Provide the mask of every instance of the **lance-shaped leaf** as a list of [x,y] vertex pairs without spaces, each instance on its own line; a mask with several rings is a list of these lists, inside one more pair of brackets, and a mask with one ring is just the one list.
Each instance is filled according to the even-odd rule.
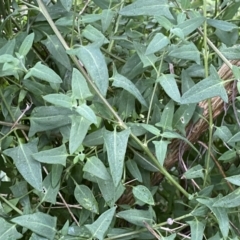
[[163,88],[166,93],[167,93],[170,98],[177,102],[180,102],[180,98],[181,98],[179,90],[175,80],[174,75],[170,74],[165,74],[157,79],[157,80]]
[[167,0],[147,0],[149,1],[142,0],[138,0],[133,3],[121,9],[122,10],[118,13],[125,16],[137,16],[142,15],[155,16],[153,15],[160,16],[165,16],[170,19],[173,19],[173,17],[169,10],[169,6]]
[[77,55],[84,65],[92,79],[100,91],[103,96],[106,96],[107,91],[109,83],[109,78],[107,66],[104,57],[99,48],[99,47],[94,44],[93,45],[81,46],[80,48],[67,51],[71,54],[73,54]]
[[68,155],[65,145],[62,145],[62,146],[55,148],[47,150],[42,151],[34,154],[32,155],[34,159],[40,162],[52,164],[60,164],[64,166],[66,165],[66,159]]
[[169,145],[170,141],[161,140],[159,141],[153,141],[153,142],[155,146],[155,153],[157,157],[157,159],[162,166],[163,166],[167,151],[168,143]]
[[51,83],[61,83],[62,81],[60,77],[54,71],[48,67],[42,64],[40,63],[42,62],[38,62],[34,67],[29,70],[29,72],[25,75],[24,79],[30,78],[32,76],[48,82]]
[[204,227],[205,229],[206,222],[204,221],[200,221],[197,219],[195,219],[191,221],[186,222],[190,225],[191,231],[191,239],[201,240],[203,239]]
[[0,232],[0,240],[10,239],[13,240],[22,238],[22,236],[16,229],[16,224],[11,224],[3,219],[4,218],[0,218],[0,227],[1,225]]
[[38,152],[37,145],[38,139],[34,139],[33,141],[26,144],[21,144],[20,142],[18,147],[8,149],[4,151],[4,154],[11,157],[13,160],[18,170],[21,174],[24,179],[32,186],[36,189],[40,191],[42,190],[42,179],[41,168],[41,164],[32,157],[32,153],[33,154]]
[[86,135],[89,127],[91,124],[91,122],[85,118],[81,116],[79,116],[73,115],[75,116],[71,116],[72,122],[70,133],[69,146],[70,155],[71,154],[73,154],[78,148],[82,143],[82,142]]
[[44,100],[57,106],[68,108],[70,109],[72,106],[72,100],[69,96],[62,94],[50,94],[43,96],[43,98]]
[[24,40],[21,45],[19,49],[19,54],[23,56],[26,56],[30,50],[32,46],[34,38],[34,33],[32,33],[28,35]]
[[96,238],[100,240],[103,240],[111,223],[115,213],[116,207],[113,207],[103,213],[95,222],[91,224],[85,225],[88,230],[92,233],[92,238]]
[[99,212],[98,208],[98,204],[92,192],[87,186],[83,185],[76,185],[74,192],[74,195],[76,199],[82,206],[84,208],[94,213],[98,214]]
[[135,198],[135,199],[139,200],[144,203],[151,205],[155,205],[153,197],[149,189],[146,187],[142,185],[138,185],[138,186],[133,187],[133,194]]
[[92,123],[97,124],[97,118],[93,110],[88,106],[84,103],[80,105],[75,108],[76,112],[78,113]]
[[72,93],[75,98],[80,100],[84,100],[92,96],[92,95],[89,89],[86,81],[82,74],[75,68],[73,68],[72,79]]
[[124,89],[130,93],[137,98],[138,101],[143,105],[147,107],[147,104],[145,100],[138,89],[137,88],[131,81],[122,75],[116,72],[115,72],[112,78],[113,78],[114,81],[112,86],[119,87]]
[[121,132],[117,132],[115,128],[113,132],[111,132],[106,130],[104,133],[104,142],[107,150],[109,166],[110,166],[110,170],[113,180],[115,186],[119,186],[118,185],[121,180],[123,169],[125,155],[129,134],[130,136],[130,131],[131,130],[127,129]]
[[56,225],[57,219],[56,217],[52,217],[49,215],[41,212],[37,212],[37,213],[26,215],[20,216],[12,219],[11,221],[32,231],[46,238],[51,240],[54,239],[56,232]]

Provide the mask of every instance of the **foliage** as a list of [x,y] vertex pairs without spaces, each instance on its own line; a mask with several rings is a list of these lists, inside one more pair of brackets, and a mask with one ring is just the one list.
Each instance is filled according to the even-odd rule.
[[[0,0],[0,85],[1,112],[0,165],[1,182],[0,189],[0,239],[149,239],[203,239],[238,239],[240,195],[239,188],[239,98],[228,104],[228,93],[217,71],[224,62],[231,67],[229,60],[239,59],[238,32],[239,17],[238,12],[240,1],[142,0],[100,0],[84,1],[74,0],[42,1]],[[188,140],[189,130],[188,126],[203,118],[198,102],[219,96],[225,103],[222,113],[214,122],[210,100],[208,100],[209,108],[208,130],[195,145]],[[166,169],[164,165],[171,150],[170,146],[176,139],[190,146],[184,153],[178,153],[185,165]],[[151,185],[151,178],[159,172],[165,176],[157,186]],[[232,67],[234,76],[239,80],[239,67]],[[233,83],[240,92],[239,82]]]

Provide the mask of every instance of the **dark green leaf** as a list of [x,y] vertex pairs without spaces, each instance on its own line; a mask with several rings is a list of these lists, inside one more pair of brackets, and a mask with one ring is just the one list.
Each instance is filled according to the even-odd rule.
[[128,160],[126,163],[127,168],[128,170],[134,178],[138,181],[142,183],[143,179],[142,180],[142,176],[137,164],[134,160]]
[[79,204],[80,204],[86,209],[94,213],[98,214],[99,212],[98,208],[98,204],[91,190],[85,185],[76,185],[74,192],[74,195]]
[[104,9],[102,12],[101,16],[102,32],[105,32],[111,24],[115,14],[115,12],[110,9]]
[[51,240],[53,240],[56,233],[56,226],[57,218],[55,217],[51,217],[51,216],[44,213],[38,212],[37,213],[26,215],[20,216],[12,219],[11,221],[32,231]]
[[34,139],[34,140],[26,144],[23,144],[19,142],[19,146],[5,150],[4,153],[5,154],[13,159],[16,166],[18,170],[28,183],[36,189],[40,191],[42,190],[42,179],[41,168],[41,164],[32,157],[32,154],[37,153],[38,151],[37,147],[38,139]]

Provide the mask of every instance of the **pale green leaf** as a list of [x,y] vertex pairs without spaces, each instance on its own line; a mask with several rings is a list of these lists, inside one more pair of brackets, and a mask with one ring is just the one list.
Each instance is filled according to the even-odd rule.
[[226,177],[225,179],[235,185],[240,186],[240,175],[233,175],[235,176]]
[[159,123],[156,123],[156,126],[162,127],[164,131],[165,130],[172,130],[172,125],[174,109],[174,103],[171,99],[166,105],[161,115],[161,119]]
[[121,218],[135,225],[144,227],[145,226],[143,222],[147,222],[150,225],[152,225],[153,221],[153,217],[151,212],[148,210],[143,210],[132,209],[123,211],[117,213],[117,217]]
[[170,19],[173,19],[173,17],[170,11],[169,10],[169,6],[167,0],[160,0],[162,1],[156,0],[147,0],[149,1],[141,0],[137,0],[131,4],[126,6],[122,9],[121,9],[119,13],[120,15],[129,16],[137,16],[141,15],[156,16],[165,16]]
[[205,18],[201,16],[202,17],[197,17],[189,19],[177,25],[176,24],[176,28],[177,28],[181,29],[184,35],[185,36],[189,35],[191,33],[195,30],[202,25],[205,20]]
[[180,94],[176,81],[174,77],[174,75],[170,74],[165,74],[163,75],[157,79],[157,82],[159,82],[161,86],[162,86],[164,90],[170,98],[177,102],[180,102],[181,97]]
[[170,141],[162,140],[158,141],[153,141],[155,148],[155,153],[158,161],[161,165],[162,166],[163,166],[167,151],[168,143],[169,145]]
[[147,55],[154,53],[159,51],[165,47],[170,43],[169,38],[168,38],[161,33],[157,33],[151,41],[148,46],[145,53]]
[[101,179],[106,180],[110,180],[111,178],[106,168],[102,162],[101,160],[94,156],[91,156],[93,157],[88,158],[86,163],[85,164],[83,168],[83,171],[87,172]]
[[42,64],[40,63],[42,62],[38,62],[33,68],[30,68],[30,69],[26,75],[25,75],[24,79],[26,79],[32,77],[32,76],[48,82],[51,83],[61,83],[62,81],[60,77],[51,69],[49,67]]
[[57,106],[68,108],[70,109],[72,106],[72,99],[68,96],[64,94],[50,94],[43,96],[43,98],[44,100]]
[[189,169],[184,173],[184,177],[187,179],[191,179],[200,178],[204,179],[204,174],[203,172],[204,170],[202,166],[198,164],[198,165],[195,166]]
[[225,89],[223,85],[224,85],[223,81],[219,79],[215,79],[213,76],[209,76],[201,81],[195,85],[182,95],[181,102],[181,104],[197,103],[201,101],[206,99],[211,98],[218,96],[222,98],[224,102],[228,102],[228,97]]
[[98,214],[99,212],[98,208],[98,204],[91,190],[85,185],[76,185],[74,192],[74,195],[79,204],[81,204],[82,207],[94,213]]
[[153,134],[154,135],[159,136],[160,134],[160,130],[152,125],[148,124],[138,124],[149,132]]
[[72,6],[73,0],[60,0],[61,3],[66,10],[67,11],[69,12],[70,11]]
[[34,140],[26,144],[18,143],[20,144],[16,147],[7,149],[3,152],[5,155],[10,156],[13,160],[18,170],[21,174],[24,179],[32,186],[36,189],[40,191],[42,190],[42,181],[41,164],[32,157],[32,154],[37,153],[38,151],[37,147],[38,139],[35,138]]
[[91,25],[87,25],[82,32],[82,36],[84,37],[92,42],[98,42],[102,44],[106,44],[109,43],[108,39],[97,29]]
[[142,185],[137,185],[139,186],[134,186],[132,191],[135,198],[136,199],[144,203],[151,205],[155,205],[153,197],[151,193],[148,188]]
[[37,212],[32,214],[20,216],[12,219],[11,221],[34,232],[50,240],[53,240],[55,236],[56,232],[56,226],[57,218],[41,212]]
[[137,181],[142,183],[143,181],[142,176],[137,164],[134,160],[130,160],[130,158],[126,163],[127,168],[128,170],[131,174]]
[[3,219],[5,218],[0,218],[0,227],[1,225],[0,232],[0,240],[14,240],[22,238],[22,236],[16,229],[16,224],[11,224],[8,222]]
[[219,29],[223,31],[231,31],[236,28],[238,28],[238,26],[232,23],[226,21],[214,19],[207,19],[207,24],[215,28]]
[[72,122],[70,133],[69,146],[69,150],[70,154],[73,154],[80,146],[88,131],[88,129],[91,124],[88,120],[81,116],[77,116],[73,115],[75,116],[71,116]]
[[104,133],[103,138],[104,136],[104,142],[107,150],[109,166],[110,166],[110,170],[113,180],[115,186],[119,186],[118,185],[121,180],[123,172],[123,168],[126,149],[128,141],[128,138],[130,134],[130,130],[128,129],[125,130],[121,132],[117,132],[115,128],[113,132],[111,132],[106,130]]
[[62,175],[63,170],[63,166],[59,164],[52,164],[51,169],[51,183],[52,187],[54,187],[55,188],[60,182]]
[[135,97],[137,98],[137,99],[142,105],[147,106],[147,104],[145,100],[138,89],[137,88],[130,80],[123,76],[117,73],[115,73],[112,78],[113,78],[114,81],[112,86],[117,87],[123,88],[124,89],[130,93]]
[[32,33],[28,35],[24,40],[21,45],[19,49],[19,54],[23,56],[26,56],[30,50],[32,46],[34,38],[34,33]]
[[108,84],[109,78],[108,71],[106,63],[103,55],[100,50],[98,46],[94,45],[88,45],[86,46],[81,46],[80,48],[67,51],[71,54],[74,54],[78,56],[78,57],[84,65],[92,79],[100,91],[103,96],[106,96],[107,91],[109,83]]
[[88,230],[92,233],[92,238],[96,238],[100,240],[103,240],[105,235],[107,234],[107,231],[111,223],[115,213],[116,207],[113,207],[103,213],[94,223],[85,225]]
[[[231,136],[227,141],[227,143],[232,143],[239,142],[240,140],[240,132],[237,132],[235,135]],[[228,135],[230,136],[230,134]]]
[[66,160],[68,156],[68,154],[65,145],[61,145],[61,146],[54,148],[50,148],[52,149],[42,151],[34,154],[32,156],[34,159],[40,162],[51,164],[62,164],[60,165],[66,166]]
[[82,116],[88,120],[92,123],[97,124],[97,118],[93,110],[88,106],[84,103],[80,105],[75,108],[76,112],[80,114]]
[[[222,54],[228,59],[231,60],[240,59],[240,47],[238,46],[235,46],[227,48],[225,47],[220,49]],[[233,67],[233,68],[237,68],[235,67],[237,66]],[[236,73],[236,71],[233,72]]]
[[115,12],[110,9],[105,9],[102,11],[101,18],[102,32],[104,33],[108,28],[111,24],[115,14]]
[[182,59],[194,61],[198,64],[200,64],[200,53],[197,48],[193,43],[189,43],[191,44],[186,44],[181,46],[177,48],[175,48],[169,52],[169,56],[180,59]]
[[75,98],[80,100],[84,100],[87,99],[92,96],[92,94],[89,89],[86,81],[82,74],[75,68],[73,68],[72,79],[72,93]]
[[195,219],[191,221],[187,221],[187,222],[190,226],[191,232],[191,239],[197,240],[201,240],[203,239],[204,229],[206,225],[205,221],[202,221],[202,222],[197,219]]

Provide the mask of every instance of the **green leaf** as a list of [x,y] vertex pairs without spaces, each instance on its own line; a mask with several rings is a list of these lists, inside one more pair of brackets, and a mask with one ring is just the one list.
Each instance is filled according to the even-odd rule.
[[228,208],[236,207],[240,206],[240,188],[238,188],[229,194],[223,197],[222,197],[213,204],[213,207],[217,207]]
[[42,181],[41,164],[32,157],[32,154],[37,153],[38,151],[37,147],[38,139],[34,139],[34,140],[26,144],[23,144],[19,142],[19,146],[5,150],[3,153],[8,156],[10,156],[13,160],[18,170],[21,174],[24,179],[32,186],[36,189],[40,191],[42,190]]
[[126,149],[128,141],[128,138],[130,134],[130,130],[128,129],[125,130],[121,132],[117,132],[115,128],[113,132],[111,132],[106,130],[104,133],[103,138],[104,136],[104,142],[107,150],[109,166],[110,166],[110,170],[113,180],[115,187],[118,186],[118,185],[121,180],[123,172],[123,168]]
[[216,130],[213,135],[215,137],[216,137],[220,138],[223,142],[227,142],[231,139],[232,135],[232,134],[228,127],[224,126],[217,127],[216,125],[215,129],[216,127]]
[[147,55],[149,55],[159,51],[165,47],[170,43],[170,40],[165,36],[161,33],[157,33],[151,41],[148,46],[145,53]]
[[185,21],[177,25],[176,24],[176,28],[177,28],[181,29],[184,35],[185,36],[189,35],[191,33],[195,30],[202,25],[205,20],[205,18],[203,17],[194,17],[196,18],[192,18]]
[[[47,48],[50,53],[52,58],[58,62],[63,66],[69,70],[73,70],[72,69],[71,63],[67,54],[63,46],[56,35],[47,35],[47,39],[42,41],[42,42]],[[69,2],[70,4],[71,0]]]
[[[232,143],[239,142],[240,140],[240,132],[237,133],[228,139],[227,143]],[[230,137],[230,134],[229,135]]]
[[98,46],[94,45],[88,45],[86,46],[81,46],[80,48],[69,51],[68,51],[71,55],[72,53],[76,55],[77,55],[84,65],[92,79],[100,91],[103,96],[106,96],[107,91],[109,83],[108,82],[109,78],[107,66],[103,55],[100,50]]
[[70,133],[69,146],[69,150],[70,154],[73,154],[80,146],[88,131],[88,129],[91,124],[88,120],[81,116],[77,116],[73,115],[75,116],[71,116],[72,122]]
[[100,240],[103,240],[105,235],[107,234],[107,231],[111,223],[115,213],[116,207],[113,207],[103,213],[94,223],[85,225],[88,230],[92,233],[92,238],[96,238]]
[[138,89],[137,88],[131,81],[118,73],[114,73],[113,77],[112,77],[114,81],[112,86],[117,87],[123,88],[124,89],[130,93],[143,105],[147,107],[147,104],[145,100]]
[[147,0],[149,1],[142,0],[138,0],[133,3],[121,9],[119,13],[120,15],[129,16],[138,16],[142,15],[153,16],[165,16],[170,19],[173,19],[173,17],[170,11],[169,10],[169,6],[167,2],[167,0],[160,0],[162,1],[156,0]]
[[100,129],[95,131],[91,133],[86,136],[83,142],[83,145],[90,147],[94,146],[101,145],[104,143],[103,136],[103,128]]
[[201,198],[197,198],[197,201],[201,203],[202,204],[206,205],[213,213],[217,219],[219,226],[219,228],[224,238],[226,239],[228,236],[230,226],[229,223],[228,213],[226,209],[221,207],[213,207],[214,203],[223,197],[221,196],[216,197],[218,198],[207,198],[205,199]]
[[214,77],[210,75],[210,76],[204,79],[195,85],[190,89],[182,95],[181,102],[181,104],[184,104],[197,103],[201,101],[206,99],[211,98],[218,96],[222,98],[224,102],[228,102],[228,97],[225,89],[223,85],[224,85],[223,81],[218,79],[212,78]]
[[231,47],[227,48],[225,47],[220,49],[222,54],[227,58],[231,60],[240,59],[240,47],[236,46]]
[[240,175],[233,175],[235,176],[226,177],[225,179],[235,185],[240,186]]
[[167,31],[171,30],[173,26],[172,22],[167,19],[167,18],[162,15],[157,16],[157,15],[155,16],[154,17],[160,25],[160,26],[164,27]]
[[139,200],[144,203],[151,205],[155,205],[153,197],[151,193],[148,188],[142,185],[138,185],[138,186],[133,187],[133,194],[136,199]]
[[152,53],[147,55],[146,53],[146,49],[148,49],[144,45],[137,42],[134,42],[133,44],[135,49],[137,52],[137,53],[143,64],[143,66],[144,68],[148,66],[154,66],[154,63],[159,59]]
[[202,166],[198,164],[198,165],[195,166],[191,168],[184,173],[184,177],[187,179],[191,179],[200,178],[204,179],[204,175],[203,172],[204,170]]
[[145,129],[149,132],[156,136],[159,136],[160,134],[160,130],[152,125],[148,124],[139,124],[139,126],[143,127]]
[[97,118],[93,110],[88,106],[84,103],[80,105],[75,108],[76,112],[80,114],[82,116],[88,120],[92,123],[97,124]]
[[82,36],[84,37],[92,42],[98,42],[102,44],[106,44],[109,43],[108,39],[97,29],[91,25],[87,25],[82,32]]
[[60,0],[60,1],[62,5],[66,10],[67,11],[69,12],[70,11],[72,6],[73,0]]
[[166,105],[161,115],[161,119],[159,123],[156,123],[156,126],[162,127],[164,131],[165,130],[172,130],[172,125],[174,109],[174,103],[171,99]]
[[186,44],[177,48],[174,48],[174,49],[170,51],[168,55],[175,58],[189,60],[194,61],[198,64],[200,64],[200,53],[197,48],[193,43],[189,43],[191,44]]
[[26,79],[32,77],[32,76],[48,82],[51,83],[61,83],[62,81],[61,79],[53,70],[46,66],[41,64],[41,62],[39,62],[32,68],[30,68],[30,69],[26,75],[25,75],[24,79]]
[[13,240],[22,238],[22,236],[16,229],[16,224],[11,224],[8,222],[3,219],[5,218],[0,218],[0,227],[1,225],[0,232],[0,240],[4,240],[9,239]]
[[50,172],[45,178],[43,182],[43,191],[39,193],[41,201],[42,202],[48,202],[54,204],[56,204],[56,200],[58,192],[59,192],[60,186],[60,181],[57,182],[59,183],[53,186],[52,183],[51,178],[52,180],[54,172]]
[[152,225],[153,221],[153,217],[151,212],[148,210],[143,210],[132,209],[123,211],[117,213],[117,217],[121,218],[135,225],[143,227],[145,226],[143,222],[147,222],[150,225]]
[[127,168],[128,170],[134,178],[138,181],[142,183],[143,181],[142,176],[137,164],[134,160],[130,160],[130,158],[126,163]]
[[20,216],[12,219],[11,221],[36,233],[48,239],[53,240],[55,236],[56,232],[56,225],[57,219],[56,217],[52,217],[49,215],[44,213],[38,212],[37,213],[26,215]]
[[180,94],[176,81],[174,77],[174,75],[170,74],[165,74],[163,75],[157,79],[157,82],[159,82],[161,86],[162,86],[164,90],[170,98],[177,102],[180,102],[181,97]]
[[117,187],[114,186],[114,182],[113,182],[112,178],[109,180],[103,180],[99,178],[97,178],[97,182],[102,195],[106,203],[109,207],[113,207],[116,203],[116,202],[122,195],[125,189],[125,188],[121,182],[120,183]]
[[50,94],[43,96],[43,98],[44,100],[57,106],[68,108],[70,109],[72,106],[72,100],[69,96],[62,94]]
[[206,225],[205,221],[202,221],[202,222],[197,219],[193,219],[195,220],[189,221],[186,222],[190,225],[191,233],[191,239],[198,240],[202,240],[203,238],[204,229]]
[[110,26],[115,15],[115,12],[110,9],[105,9],[102,11],[101,18],[102,32],[104,33],[108,28]]
[[169,141],[161,140],[159,141],[153,141],[155,148],[155,152],[158,162],[163,166],[165,158],[166,157],[168,144],[170,143]]
[[232,31],[233,29],[238,28],[238,26],[232,23],[226,21],[214,19],[207,19],[207,24],[223,31]]
[[34,37],[34,33],[32,33],[30,34],[25,38],[20,47],[18,52],[19,52],[20,55],[25,56],[27,55],[30,50],[32,46],[35,35]]
[[75,98],[81,100],[85,100],[92,96],[92,95],[89,89],[86,81],[82,74],[75,68],[73,68],[72,79],[72,93]]
[[83,208],[84,208],[94,213],[98,214],[99,212],[98,208],[98,204],[92,192],[87,186],[83,185],[77,185],[77,183],[74,191],[74,195],[79,204],[81,204]]
[[86,163],[83,168],[83,171],[87,172],[101,179],[106,180],[110,180],[111,178],[106,168],[102,162],[101,160],[94,156],[88,158]]
[[61,145],[61,146],[47,150],[46,150],[33,154],[32,157],[36,160],[43,163],[54,164],[62,164],[60,165],[66,166],[66,160],[68,156],[68,154],[65,145]]
[[16,39],[14,38],[10,40],[8,40],[6,44],[0,48],[0,56],[4,54],[6,54],[13,55],[16,43]]
[[57,185],[58,184],[59,184],[61,179],[63,170],[63,166],[59,164],[53,164],[51,168],[52,169],[51,172],[52,173],[51,176],[51,184],[53,188],[54,186],[54,189]]
[[69,109],[60,107],[50,106],[43,106],[41,107],[35,107],[32,112],[30,118],[30,126],[29,135],[30,137],[34,135],[36,133],[41,131],[45,131],[55,129],[63,126],[68,125],[72,122],[69,116],[73,114],[73,112]]

